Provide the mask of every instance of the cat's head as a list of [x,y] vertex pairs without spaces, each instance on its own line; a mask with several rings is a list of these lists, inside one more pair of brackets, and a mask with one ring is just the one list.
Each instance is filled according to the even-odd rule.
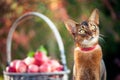
[[78,23],[72,20],[70,20],[70,19],[65,22],[66,27],[67,29],[72,35],[74,37],[75,43],[82,47],[90,47],[98,43],[99,33],[99,26],[98,28],[99,22],[99,18],[98,9],[97,9],[93,10],[93,11],[91,15],[88,19],[88,20]]

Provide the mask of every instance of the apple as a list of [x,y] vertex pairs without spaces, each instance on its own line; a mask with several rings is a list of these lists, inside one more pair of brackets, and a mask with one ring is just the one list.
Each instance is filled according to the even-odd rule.
[[63,66],[60,64],[59,63],[57,60],[52,60],[54,59],[50,60],[49,58],[49,60],[41,65],[39,69],[40,72],[58,72],[63,70]]
[[56,60],[52,60],[54,59],[48,61],[51,66],[52,72],[58,71],[62,71],[63,70],[63,66]]
[[35,64],[35,58],[33,57],[26,57],[23,61],[28,65]]
[[16,67],[16,63],[19,61],[22,61],[20,60],[13,60],[10,64],[10,66],[15,68]]
[[20,60],[16,62],[16,67],[15,65],[16,71],[17,72],[18,72],[22,73],[27,72],[27,64],[25,64],[25,62],[21,60]]
[[47,62],[48,58],[45,54],[39,51],[37,51],[34,56],[35,60],[36,60],[35,63],[36,64],[39,66],[46,62]]
[[9,72],[13,72],[22,73],[26,72],[30,73],[45,72],[58,72],[63,70],[63,65],[60,64],[57,60],[51,59],[46,56],[47,55],[40,51],[37,51],[34,55],[33,57],[26,57],[25,59],[21,60],[13,60],[10,64],[10,66],[6,67],[6,71]]
[[59,72],[59,71],[63,71],[63,65],[59,65],[60,66],[56,67],[56,69],[53,70]]
[[6,66],[6,71],[9,72],[16,72],[16,69],[14,67],[8,66],[7,68]]
[[34,64],[30,64],[28,67],[28,68],[27,72],[30,73],[34,73],[39,72],[39,67],[38,66]]
[[47,62],[45,63],[44,63],[39,67],[39,71],[42,72],[51,72],[51,65]]

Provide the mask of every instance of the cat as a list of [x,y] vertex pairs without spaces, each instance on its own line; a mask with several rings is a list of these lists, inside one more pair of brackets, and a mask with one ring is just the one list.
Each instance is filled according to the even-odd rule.
[[99,31],[99,13],[98,9],[94,9],[92,13],[88,19],[84,21],[83,21],[80,23],[78,23],[70,19],[69,19],[65,21],[65,25],[67,29],[70,33],[73,36],[75,45],[74,52],[74,59],[73,76],[73,80],[106,80],[106,70],[103,59],[102,58],[102,50],[100,46],[98,41],[99,39],[100,32]]

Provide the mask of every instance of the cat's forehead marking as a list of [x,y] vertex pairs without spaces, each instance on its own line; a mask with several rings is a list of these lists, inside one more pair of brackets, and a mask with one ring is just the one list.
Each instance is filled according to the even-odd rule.
[[83,21],[80,25],[88,26],[88,22],[87,21]]

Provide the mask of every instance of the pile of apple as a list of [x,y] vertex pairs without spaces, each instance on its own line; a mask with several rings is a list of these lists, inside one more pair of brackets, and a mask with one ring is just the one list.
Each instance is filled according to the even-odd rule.
[[37,51],[35,52],[33,57],[26,57],[25,59],[21,60],[13,60],[10,64],[10,65],[6,67],[6,71],[8,72],[21,73],[36,73],[40,72],[38,73],[43,72],[56,72],[63,71],[63,67],[57,60],[49,58],[48,56],[41,51]]

